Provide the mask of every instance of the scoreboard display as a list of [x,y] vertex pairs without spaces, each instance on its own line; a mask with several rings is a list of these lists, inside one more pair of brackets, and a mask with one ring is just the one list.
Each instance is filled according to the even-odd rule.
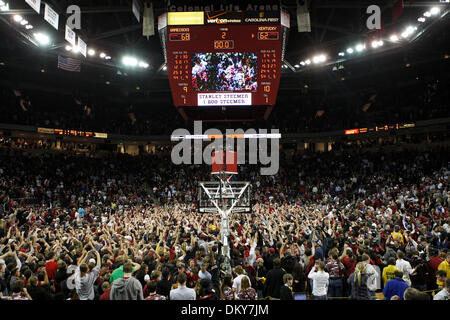
[[168,74],[173,100],[176,107],[269,106],[275,105],[280,81],[281,69],[287,30],[282,24],[282,16],[280,11],[274,12],[255,12],[234,11],[230,12],[169,12],[166,16],[166,27],[163,33]]

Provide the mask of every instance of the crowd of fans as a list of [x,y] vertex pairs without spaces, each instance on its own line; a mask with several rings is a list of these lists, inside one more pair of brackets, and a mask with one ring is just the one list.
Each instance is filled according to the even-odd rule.
[[[449,117],[450,113],[446,103],[449,99],[448,80],[432,80],[427,83],[418,83],[399,88],[368,89],[363,91],[356,90],[350,93],[330,93],[302,87],[295,92],[281,92],[277,99],[277,104],[268,120],[259,122],[205,123],[204,130],[210,127],[239,128],[254,128],[279,129],[281,133],[319,132],[378,126],[400,123],[408,123],[424,120]],[[133,94],[118,100],[118,102],[108,102],[105,98],[82,94],[66,95],[35,92],[4,87],[0,89],[2,122],[42,127],[102,132],[131,135],[158,135],[167,134],[178,128],[193,128],[192,122],[185,122],[168,100],[164,103],[131,103]],[[145,93],[138,93],[135,99],[142,99]],[[401,89],[402,95],[397,94]]]
[[1,152],[0,159],[0,291],[2,299],[56,300],[61,299],[100,300],[171,300],[338,299],[424,299],[447,300],[450,288],[450,256],[448,248],[450,194],[448,187],[449,165],[448,146],[422,151],[368,152],[353,149],[321,153],[301,152],[291,158],[281,155],[280,172],[274,176],[260,176],[257,166],[240,166],[239,180],[251,181],[255,198],[251,214],[231,214],[231,273],[228,273],[221,253],[220,216],[199,213],[197,209],[198,181],[210,180],[210,166],[174,166],[169,155],[132,157],[125,155],[96,157],[64,153],[31,156],[19,151]]

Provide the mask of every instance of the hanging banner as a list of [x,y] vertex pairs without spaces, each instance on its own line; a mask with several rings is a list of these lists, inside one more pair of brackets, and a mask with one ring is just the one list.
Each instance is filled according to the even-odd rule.
[[138,22],[140,23],[140,11],[141,9],[139,4],[137,0],[133,0],[132,6],[132,10]]
[[78,36],[78,48],[81,54],[85,57],[86,57],[87,53],[87,46],[85,42],[80,38]]
[[55,11],[47,4],[45,4],[44,19],[50,24],[57,30],[58,30],[59,22],[59,16],[56,11]]
[[153,3],[151,3],[149,8],[146,3],[144,10],[143,21],[143,36],[152,36],[155,34],[154,21],[154,16]]
[[69,27],[66,24],[65,38],[72,46],[76,46],[76,35],[74,31]]
[[25,2],[31,6],[39,15],[40,12],[41,0],[25,0]]

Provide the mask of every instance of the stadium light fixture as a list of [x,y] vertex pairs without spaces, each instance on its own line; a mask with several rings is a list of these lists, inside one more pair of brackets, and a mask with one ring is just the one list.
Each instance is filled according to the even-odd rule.
[[164,65],[163,70],[166,71],[167,69],[166,65],[165,67]]
[[353,48],[348,48],[347,51],[347,53],[352,54],[354,52]]
[[81,52],[79,50],[79,47],[78,46],[74,46],[72,49],[73,52],[77,54],[77,53]]
[[5,4],[1,6],[0,7],[0,11],[6,12],[4,11],[9,11],[9,4]]
[[149,65],[147,65],[149,64],[143,61],[140,61],[139,63],[139,67],[146,68],[148,68]]
[[431,15],[436,15],[440,12],[440,8],[438,7],[432,7],[430,11]]
[[65,49],[67,50],[65,51],[71,51],[72,49],[73,48],[69,45],[66,45]]
[[311,64],[311,60],[309,59],[308,58],[305,62],[307,66],[308,65]]
[[107,56],[106,55],[105,60],[111,60],[111,56]]
[[418,22],[424,23],[426,20],[427,19],[423,17],[419,17],[418,20]]
[[339,52],[338,55],[341,56],[345,56],[345,53],[343,52]]
[[365,49],[365,45],[361,44],[357,44],[355,48],[357,52],[361,52]]
[[393,42],[397,42],[399,39],[397,35],[393,34],[392,36],[391,34],[390,41]]
[[50,39],[49,36],[40,32],[36,33],[34,33],[34,36],[35,38],[39,43],[40,44],[44,46],[48,45],[50,43]]
[[20,21],[20,24],[25,26],[26,25],[28,24],[28,21],[24,19]]
[[430,11],[426,11],[423,15],[423,16],[429,18],[427,17],[431,17],[431,12]]
[[306,62],[305,61],[301,61],[300,64],[301,66],[305,66],[306,64]]
[[125,66],[136,67],[138,65],[138,61],[135,57],[125,56],[124,58],[123,56],[122,62]]
[[24,18],[20,15],[14,15],[14,21],[19,22],[21,22],[23,19]]
[[31,29],[35,28],[32,26],[33,25],[28,24],[24,27],[28,30]]
[[99,56],[101,57],[99,58],[105,58],[106,56],[106,54],[102,52],[102,54],[101,52]]
[[90,56],[94,56],[96,52],[94,49],[90,49],[89,48],[88,53]]

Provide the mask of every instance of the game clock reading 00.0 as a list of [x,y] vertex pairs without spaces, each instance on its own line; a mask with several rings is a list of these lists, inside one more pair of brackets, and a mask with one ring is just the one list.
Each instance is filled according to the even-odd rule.
[[215,40],[214,43],[214,49],[234,49],[234,40]]

